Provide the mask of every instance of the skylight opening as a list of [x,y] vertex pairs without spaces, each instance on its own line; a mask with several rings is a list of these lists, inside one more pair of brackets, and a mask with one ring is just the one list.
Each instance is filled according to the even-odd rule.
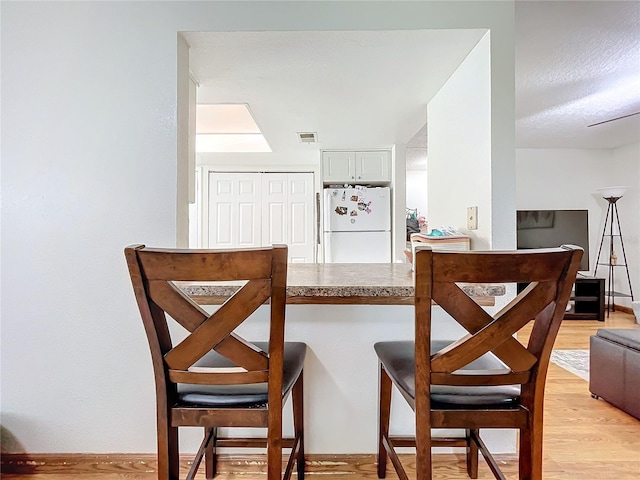
[[209,152],[214,153],[238,153],[273,152],[254,119],[247,104],[198,104],[196,110],[196,152],[201,153]]

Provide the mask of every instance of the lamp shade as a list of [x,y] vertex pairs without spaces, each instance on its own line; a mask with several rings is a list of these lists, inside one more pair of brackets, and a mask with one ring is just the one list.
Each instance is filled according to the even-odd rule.
[[603,198],[619,198],[623,196],[627,188],[630,188],[626,186],[615,186],[613,187],[605,187],[596,190],[602,195]]

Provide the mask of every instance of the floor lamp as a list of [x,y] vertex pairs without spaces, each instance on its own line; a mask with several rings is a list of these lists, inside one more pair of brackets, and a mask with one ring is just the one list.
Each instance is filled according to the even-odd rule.
[[[617,202],[624,194],[628,187],[620,186],[616,187],[609,187],[598,189],[598,191],[608,202],[608,206],[600,244],[596,262],[595,273],[597,277],[597,268],[605,265],[608,269],[607,285],[608,289],[606,293],[607,299],[607,317],[610,311],[615,311],[615,297],[630,297],[633,301],[633,294],[628,266],[620,224],[617,206]],[[629,294],[614,291],[615,283],[615,271],[616,267],[625,267],[629,290]],[[600,259],[605,238],[609,239],[609,255],[603,263]],[[615,238],[619,239],[619,244],[622,255],[621,262],[619,261],[615,246]]]

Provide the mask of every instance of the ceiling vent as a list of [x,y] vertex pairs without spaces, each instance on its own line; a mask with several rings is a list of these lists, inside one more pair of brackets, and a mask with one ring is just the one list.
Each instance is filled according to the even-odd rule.
[[317,134],[314,132],[298,132],[297,134],[301,143],[316,143],[317,141]]

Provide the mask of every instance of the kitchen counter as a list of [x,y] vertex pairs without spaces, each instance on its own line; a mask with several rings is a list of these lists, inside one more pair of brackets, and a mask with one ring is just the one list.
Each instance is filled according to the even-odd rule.
[[[287,303],[292,304],[357,304],[380,305],[413,305],[414,281],[410,264],[392,263],[370,264],[306,264],[288,264]],[[200,304],[216,305],[221,303],[238,289],[240,284],[218,283],[195,284],[181,283],[180,287]],[[464,285],[460,287],[479,304],[487,306],[493,305],[494,297],[505,295],[505,286],[492,284],[478,285]]]

